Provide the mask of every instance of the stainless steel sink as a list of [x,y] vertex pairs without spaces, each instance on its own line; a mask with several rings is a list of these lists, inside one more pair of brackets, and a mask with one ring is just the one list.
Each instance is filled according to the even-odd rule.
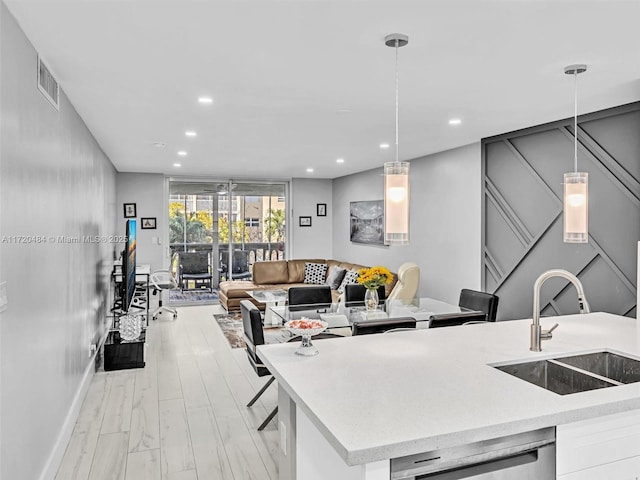
[[640,361],[623,355],[605,351],[559,357],[549,359],[492,366],[509,374],[558,394],[563,395],[610,387],[640,381]]
[[587,371],[623,384],[634,383],[640,381],[640,361],[629,357],[607,351],[598,352],[564,357],[555,359],[559,362]]

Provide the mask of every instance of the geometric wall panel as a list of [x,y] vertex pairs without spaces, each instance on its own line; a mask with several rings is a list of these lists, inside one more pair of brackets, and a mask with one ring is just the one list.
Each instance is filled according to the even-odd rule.
[[[640,101],[630,104],[578,117],[578,170],[589,172],[589,244],[565,244],[562,240],[562,211],[563,173],[573,171],[573,118],[563,120],[482,140],[483,172],[483,290],[499,295],[498,320],[530,318],[532,313],[533,284],[540,274],[551,268],[561,268],[576,274],[582,282],[592,310],[634,316],[637,308],[636,297],[637,243],[640,239]],[[544,315],[555,315],[577,313],[576,290],[564,279],[551,279],[544,284],[541,294],[541,308]]]

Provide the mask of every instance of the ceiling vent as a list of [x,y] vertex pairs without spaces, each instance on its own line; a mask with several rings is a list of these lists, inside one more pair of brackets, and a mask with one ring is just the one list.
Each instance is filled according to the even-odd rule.
[[37,79],[38,89],[49,102],[56,110],[59,110],[59,85],[57,81],[53,76],[51,72],[40,56],[38,54]]

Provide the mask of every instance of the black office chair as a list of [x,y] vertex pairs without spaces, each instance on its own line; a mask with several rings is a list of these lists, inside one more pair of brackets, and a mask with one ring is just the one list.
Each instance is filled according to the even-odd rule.
[[[239,303],[243,322],[244,334],[244,338],[248,358],[251,365],[259,377],[270,376],[269,380],[251,400],[246,407],[251,407],[273,382],[275,379],[270,372],[257,355],[256,346],[265,344],[262,319],[260,312],[254,304],[248,300],[243,300]],[[276,407],[261,424],[257,429],[261,432],[277,413],[279,407]]]
[[372,334],[383,333],[393,329],[407,329],[416,328],[416,319],[409,317],[398,317],[396,318],[392,318],[370,321],[354,321],[352,325],[352,336]]
[[323,285],[321,286],[297,287],[290,287],[288,291],[288,307],[290,312],[294,311],[309,310],[309,305],[313,305],[313,308],[318,309],[323,309],[331,307],[332,301],[331,288],[327,285]]
[[[364,305],[364,298],[366,291],[366,286],[359,284],[347,284],[345,287],[345,292],[344,296],[345,302],[345,306],[350,307],[355,306],[359,306]],[[386,292],[384,284],[377,289],[378,297],[380,302],[384,301],[386,297]]]
[[472,311],[470,312],[464,312],[444,314],[439,314],[431,316],[429,320],[429,324],[428,328],[434,328],[454,326],[462,325],[470,323],[486,323],[486,314],[479,311]]
[[209,257],[207,252],[178,252],[178,281],[182,291],[188,288],[188,283],[193,280],[195,289],[199,290],[203,288],[212,292],[212,280],[213,276],[209,262]]
[[496,320],[499,297],[493,294],[467,289],[462,289],[460,295],[458,306],[471,310],[484,312],[486,315],[486,321],[495,322]]

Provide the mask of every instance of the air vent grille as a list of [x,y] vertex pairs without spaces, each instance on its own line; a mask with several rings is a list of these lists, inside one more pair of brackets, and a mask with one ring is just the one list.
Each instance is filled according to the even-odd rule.
[[49,69],[42,59],[38,55],[38,89],[49,102],[56,110],[59,110],[59,86],[57,80],[54,78]]

